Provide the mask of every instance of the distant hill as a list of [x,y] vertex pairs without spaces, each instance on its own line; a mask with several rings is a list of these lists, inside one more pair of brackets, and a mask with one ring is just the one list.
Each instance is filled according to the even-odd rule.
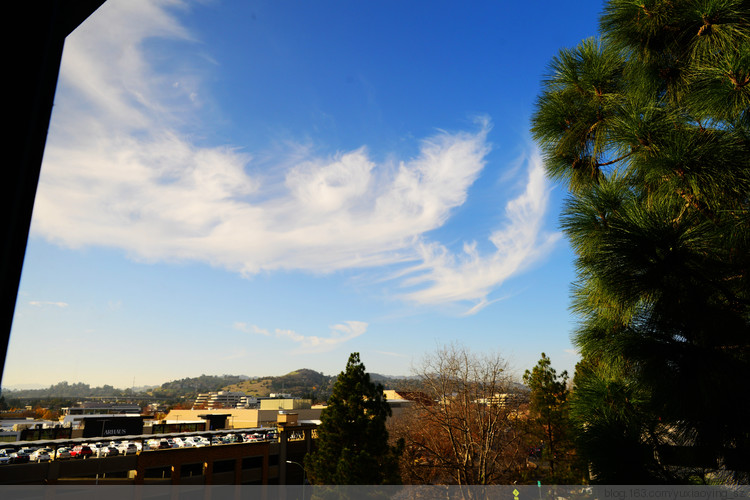
[[3,386],[3,390],[15,391],[26,390],[44,389],[46,387],[41,384],[35,384],[17,384],[13,385]]
[[326,375],[310,369],[300,369],[281,376],[269,376],[256,378],[225,386],[220,390],[233,391],[240,391],[255,396],[266,397],[273,393],[288,393],[295,397],[306,398],[317,400],[325,398],[329,394],[336,377]]
[[[65,381],[46,388],[13,390],[9,388],[2,388],[2,394],[7,398],[19,399],[50,400],[64,399],[73,401],[94,398],[130,399],[145,400],[152,398],[157,398],[166,402],[175,402],[193,399],[199,393],[221,391],[240,391],[250,395],[266,397],[273,393],[289,393],[294,397],[312,399],[317,402],[325,401],[329,396],[338,375],[330,376],[304,367],[281,376],[271,376],[250,378],[244,375],[203,375],[165,382],[159,386],[143,386],[136,388],[119,389],[109,385],[98,387],[92,387],[84,383],[69,383]],[[402,389],[411,386],[414,381],[406,378],[398,378],[372,373],[371,378],[374,382],[383,384],[385,389]]]
[[[329,376],[310,369],[299,369],[282,376],[271,376],[252,379],[227,386],[221,389],[228,391],[240,391],[255,396],[266,397],[273,393],[287,393],[295,397],[311,399],[315,401],[325,401],[330,395],[338,375]],[[395,389],[403,386],[404,379],[390,377],[378,374],[369,374],[374,382],[383,384],[385,389]]]
[[87,384],[83,383],[75,383],[71,384],[65,381],[52,385],[48,388],[11,390],[12,389],[2,388],[2,393],[8,397],[30,399],[69,398],[108,397],[119,397],[131,394],[131,389],[119,389],[109,385],[105,385],[100,387],[91,387]]
[[168,398],[175,398],[188,396],[193,397],[199,393],[212,392],[218,391],[229,385],[239,383],[248,379],[248,377],[243,375],[229,375],[225,374],[220,376],[204,374],[198,377],[191,377],[172,381],[164,383],[162,385],[147,392],[147,394],[157,397]]

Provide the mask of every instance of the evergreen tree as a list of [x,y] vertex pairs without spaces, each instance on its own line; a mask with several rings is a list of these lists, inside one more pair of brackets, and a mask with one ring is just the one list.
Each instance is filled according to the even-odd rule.
[[321,424],[318,429],[317,449],[306,457],[305,463],[308,476],[313,484],[336,485],[366,485],[399,484],[398,459],[403,445],[389,446],[386,421],[392,412],[385,398],[382,385],[373,383],[360,360],[359,353],[351,353],[345,371],[339,374],[326,407],[321,414]]
[[548,462],[550,469],[550,479],[557,483],[571,481],[575,484],[580,484],[580,477],[574,478],[569,476],[569,470],[562,471],[558,465],[563,464],[569,469],[571,460],[567,457],[571,450],[569,435],[567,372],[565,370],[558,376],[546,354],[542,353],[541,358],[532,370],[526,370],[523,377],[524,382],[530,391],[529,398],[530,421],[532,422],[532,432],[544,441],[543,458]]
[[577,254],[578,278],[574,286],[573,308],[583,320],[574,337],[588,367],[578,376],[571,409],[579,430],[579,442],[599,482],[634,483],[706,480],[705,472],[734,474],[734,480],[746,482],[750,453],[750,392],[745,384],[736,384],[750,373],[750,7],[747,0],[610,0],[601,19],[601,38],[586,40],[573,49],[564,49],[553,59],[533,119],[533,132],[544,153],[548,176],[567,183],[571,193],[563,215],[563,226]]

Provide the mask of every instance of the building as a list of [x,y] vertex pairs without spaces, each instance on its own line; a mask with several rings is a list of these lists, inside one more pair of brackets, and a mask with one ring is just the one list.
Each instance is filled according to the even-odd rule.
[[200,393],[196,398],[196,399],[193,404],[193,408],[207,408],[208,406],[208,401],[211,395],[211,393]]
[[293,410],[310,409],[312,404],[311,399],[296,399],[289,397],[291,398],[260,398],[259,410]]
[[258,401],[254,396],[249,396],[243,392],[225,391],[202,393],[198,395],[192,407],[197,409],[204,408],[211,409],[232,408],[251,408],[256,406]]
[[101,415],[124,414],[140,414],[141,410],[140,406],[134,404],[122,403],[111,403],[89,402],[84,402],[72,407],[65,407],[61,409],[63,415]]
[[490,397],[477,399],[475,402],[481,404],[485,404],[491,406],[495,406],[503,408],[507,407],[516,408],[521,405],[528,402],[529,398],[527,393],[496,393],[495,395]]
[[[221,424],[215,423],[220,420],[228,429],[237,428],[255,428],[276,427],[280,410],[277,408],[265,409],[227,408],[229,409],[193,409],[189,410],[173,409],[165,416],[168,422],[183,422],[202,420],[213,420],[212,426]],[[309,407],[300,409],[292,408],[286,408],[281,411],[294,410],[300,421],[315,421],[320,420],[321,408],[314,409]]]
[[[288,464],[303,463],[305,456],[312,450],[315,426],[295,421],[292,414],[284,414],[278,423],[278,434],[276,438],[215,446],[175,448],[147,451],[125,456],[103,457],[92,460],[56,460],[51,462],[4,465],[0,467],[0,485],[7,490],[6,485],[186,485],[300,485],[305,477],[302,469]],[[62,446],[68,447],[90,442],[88,438],[75,438],[43,441],[32,444],[50,447],[54,450]],[[153,434],[127,436],[131,442],[141,442],[141,449]],[[206,431],[191,433],[210,438],[230,433],[221,431]],[[284,497],[268,490],[268,498]],[[170,434],[163,434],[161,438],[176,437]],[[261,496],[266,497],[266,489]]]
[[387,402],[391,408],[392,416],[395,417],[399,416],[404,410],[412,406],[415,401],[413,398],[411,393],[398,392],[394,390],[384,390],[383,392]]

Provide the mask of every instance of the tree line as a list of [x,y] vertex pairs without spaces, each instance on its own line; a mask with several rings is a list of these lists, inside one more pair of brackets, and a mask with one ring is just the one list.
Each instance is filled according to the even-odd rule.
[[372,382],[357,352],[351,355],[345,370],[338,377],[327,406],[323,411],[314,450],[305,460],[306,476],[315,484],[351,485],[362,484],[444,484],[467,485],[521,484],[534,482],[580,484],[588,480],[586,467],[576,453],[569,430],[567,374],[557,375],[545,354],[534,369],[527,371],[524,380],[530,391],[524,391],[511,374],[505,360],[498,354],[475,354],[456,343],[428,355],[416,371],[412,386],[398,391],[409,398],[410,404],[395,415],[384,395],[382,384]]

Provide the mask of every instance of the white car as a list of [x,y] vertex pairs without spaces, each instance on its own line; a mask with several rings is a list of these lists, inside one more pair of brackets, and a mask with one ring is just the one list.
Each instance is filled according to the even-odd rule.
[[103,443],[97,442],[98,443],[93,443],[89,445],[92,451],[94,456],[98,457],[103,456],[103,451],[106,447],[107,445]]
[[7,453],[5,449],[0,449],[0,465],[4,465],[10,463],[10,458]]
[[209,441],[205,438],[201,437],[195,437],[194,439],[193,437],[193,442],[196,447],[202,447],[207,446],[209,445]]
[[138,453],[138,449],[135,443],[123,443],[118,449],[120,450],[121,454],[126,455],[134,455]]
[[43,462],[48,462],[52,460],[51,454],[52,450],[49,448],[40,448],[32,453],[30,459],[32,461],[40,463]]

